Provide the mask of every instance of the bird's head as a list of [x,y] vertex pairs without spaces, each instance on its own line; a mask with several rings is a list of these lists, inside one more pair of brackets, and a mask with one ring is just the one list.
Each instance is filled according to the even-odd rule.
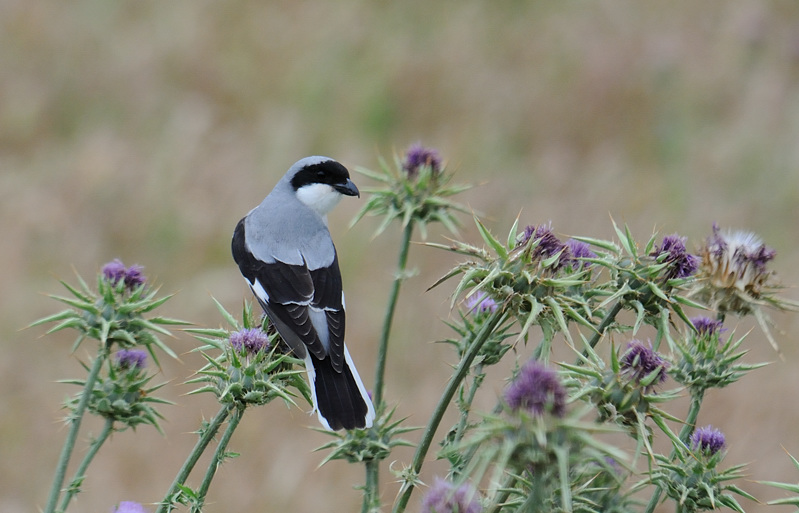
[[288,172],[290,183],[298,199],[306,205],[324,216],[337,205],[343,195],[360,197],[359,191],[350,178],[348,170],[341,164],[334,160],[327,157],[314,156],[302,159],[293,165]]

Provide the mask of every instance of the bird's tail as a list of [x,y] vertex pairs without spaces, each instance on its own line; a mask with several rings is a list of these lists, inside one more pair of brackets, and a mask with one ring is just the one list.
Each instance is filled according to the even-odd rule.
[[318,419],[324,427],[331,430],[366,428],[371,427],[375,416],[374,406],[353,363],[345,344],[344,349],[345,361],[341,372],[336,371],[332,366],[330,357],[320,360],[308,351],[305,360],[315,410],[318,412]]

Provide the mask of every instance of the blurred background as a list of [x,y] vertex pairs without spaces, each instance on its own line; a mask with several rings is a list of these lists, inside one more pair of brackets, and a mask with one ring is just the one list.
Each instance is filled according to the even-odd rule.
[[[784,284],[799,284],[799,3],[791,1],[669,2],[481,2],[477,1],[335,2],[171,2],[43,1],[0,0],[0,345],[0,512],[28,512],[43,508],[65,432],[61,403],[77,389],[56,380],[81,376],[89,345],[70,355],[71,334],[43,337],[44,328],[21,330],[33,320],[62,308],[44,294],[62,292],[58,278],[74,283],[74,271],[91,280],[104,263],[115,258],[145,266],[147,277],[175,296],[160,312],[211,328],[223,323],[211,296],[236,313],[250,294],[230,256],[229,241],[237,221],[259,202],[294,161],[311,154],[330,155],[350,167],[376,168],[379,154],[389,158],[416,141],[438,149],[459,182],[478,184],[457,199],[483,215],[489,228],[504,237],[518,214],[522,225],[551,221],[557,234],[612,238],[610,215],[645,241],[653,231],[686,235],[690,249],[701,245],[713,224],[756,231],[779,254],[772,267]],[[317,469],[325,454],[312,451],[330,438],[311,430],[317,420],[276,402],[247,413],[230,446],[242,456],[223,465],[211,489],[207,511],[358,511],[363,468],[336,461]],[[799,456],[796,335],[799,317],[772,313],[786,359],[780,362],[758,328],[749,335],[747,360],[775,362],[731,387],[708,395],[699,423],[721,427],[730,443],[726,464],[749,463],[750,479],[738,484],[765,502],[784,495],[752,480],[799,480],[785,451]],[[118,434],[101,451],[72,511],[107,512],[120,500],[159,501],[195,441],[194,430],[218,408],[211,397],[187,396],[184,381],[200,364],[192,337],[179,332],[171,343],[181,360],[162,359],[163,394],[177,404],[163,407],[165,438],[147,426]],[[425,293],[428,286],[459,261],[457,256],[416,245],[409,260],[419,273],[404,285],[389,356],[386,397],[412,425],[424,425],[455,359],[449,347],[431,343],[449,336],[449,284]],[[396,259],[399,231],[396,225],[374,239],[375,218],[346,228],[365,199],[343,201],[330,220],[339,251],[349,311],[348,343],[367,386],[373,382],[375,348]],[[382,475],[385,502],[393,501],[397,488],[387,468],[401,469],[412,453],[399,450]],[[504,386],[500,372],[484,388],[476,406],[489,410]],[[479,239],[467,215],[459,238],[476,243]],[[446,232],[434,226],[427,239],[443,243]],[[746,511],[764,511],[766,506],[744,501]],[[735,326],[742,334],[755,325],[746,319]],[[423,479],[444,468],[431,463]],[[783,295],[799,299],[799,291],[790,287]],[[375,185],[355,175],[361,189]]]

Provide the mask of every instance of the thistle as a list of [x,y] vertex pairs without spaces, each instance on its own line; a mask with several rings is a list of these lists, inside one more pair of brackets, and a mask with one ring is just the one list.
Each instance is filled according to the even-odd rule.
[[410,442],[399,437],[405,433],[420,429],[416,427],[406,427],[401,424],[407,419],[392,420],[395,410],[391,409],[376,419],[372,428],[368,430],[358,429],[354,430],[334,431],[319,429],[314,430],[336,438],[335,439],[317,448],[315,451],[330,450],[329,454],[324,458],[319,467],[333,460],[344,460],[350,463],[378,462],[387,458],[395,447],[414,445]]
[[[462,443],[460,449],[473,456],[458,475],[468,476],[474,482],[482,482],[488,474],[491,484],[485,493],[489,511],[497,511],[500,504],[514,511],[575,511],[574,478],[587,462],[600,461],[622,461],[627,457],[619,450],[598,440],[595,436],[600,433],[617,432],[617,428],[592,422],[586,423],[579,420],[589,409],[583,408],[567,414],[565,406],[567,394],[557,373],[538,362],[532,361],[525,364],[503,394],[505,407],[500,415],[485,415],[482,421]],[[596,478],[596,467],[592,477],[586,477],[585,484]],[[587,500],[587,494],[579,496],[578,501]]]
[[676,234],[664,237],[660,246],[656,246],[650,255],[654,257],[659,261],[667,264],[664,273],[665,279],[676,279],[687,278],[691,276],[696,272],[698,265],[698,258],[694,255],[687,253],[685,245],[685,238],[679,236]]
[[138,265],[127,267],[117,258],[103,266],[102,273],[105,279],[109,281],[111,285],[115,286],[121,283],[128,290],[133,291],[146,283],[146,278],[143,273],[143,267]]
[[642,387],[645,391],[650,392],[658,385],[662,383],[666,380],[666,371],[669,367],[669,363],[649,346],[645,345],[639,341],[633,339],[628,345],[626,351],[620,356],[620,366],[621,374],[629,377],[631,381]]
[[698,275],[699,279],[693,291],[698,298],[703,301],[722,318],[728,314],[732,314],[742,317],[750,314],[754,315],[774,350],[780,353],[779,347],[768,326],[769,320],[761,308],[768,306],[782,310],[799,310],[799,303],[781,298],[775,294],[780,287],[773,282],[773,273],[768,269],[768,265],[776,256],[776,251],[764,244],[760,237],[750,232],[742,231],[722,230],[714,224],[712,230],[712,235],[707,238],[701,250],[701,263]]
[[465,305],[467,312],[476,316],[480,316],[489,313],[495,312],[498,308],[498,304],[484,293],[478,293],[467,298]]
[[567,245],[560,242],[548,225],[528,226],[517,234],[517,223],[512,227],[506,243],[500,242],[475,216],[475,222],[485,244],[491,250],[464,243],[445,245],[430,243],[428,245],[468,256],[470,260],[460,264],[435,283],[434,287],[453,277],[461,275],[461,279],[453,294],[453,303],[463,296],[468,305],[473,301],[490,299],[500,310],[507,311],[517,318],[522,328],[520,336],[526,338],[528,329],[534,325],[540,325],[545,333],[545,346],[540,351],[543,358],[548,358],[548,347],[555,333],[560,332],[570,341],[568,322],[573,321],[586,326],[592,326],[590,319],[593,315],[588,298],[584,296],[584,287],[588,282],[591,271],[590,267],[571,265],[574,261]]
[[721,431],[709,425],[708,426],[696,429],[691,437],[691,449],[711,457],[715,455],[725,448],[726,444],[726,439]]
[[585,269],[592,265],[591,259],[595,259],[599,256],[592,250],[590,245],[583,241],[571,238],[566,241],[565,245],[568,252],[568,258],[564,260],[564,265],[569,267],[573,270],[577,271]]
[[719,431],[709,426],[695,430],[691,440],[691,450],[684,446],[675,445],[675,461],[669,461],[665,456],[655,455],[658,466],[651,471],[649,479],[638,484],[634,489],[650,483],[655,484],[665,491],[667,496],[677,503],[677,511],[689,513],[700,511],[713,510],[725,507],[741,513],[745,512],[732,494],[756,501],[753,496],[728,482],[742,477],[742,464],[725,470],[718,470],[725,454],[724,447],[726,443],[724,435]]
[[[181,325],[185,322],[165,317],[145,317],[151,312],[166,302],[171,296],[157,298],[158,289],[148,286],[140,266],[125,267],[118,259],[103,266],[97,277],[96,292],[78,275],[78,287],[61,282],[72,296],[50,296],[70,308],[35,322],[29,326],[57,323],[47,334],[70,328],[77,331],[78,335],[73,347],[73,353],[86,338],[97,340],[96,354],[90,367],[82,363],[87,372],[86,379],[70,379],[62,382],[80,385],[83,391],[67,402],[69,430],[55,472],[45,513],[53,513],[61,500],[59,510],[65,511],[70,501],[80,490],[86,469],[99,449],[114,430],[118,430],[117,423],[133,428],[141,423],[150,424],[160,431],[158,420],[162,416],[153,408],[152,403],[168,403],[150,395],[161,386],[146,388],[151,378],[145,375],[144,364],[147,353],[158,363],[154,346],[176,358],[175,354],[158,336],[171,334],[163,325]],[[67,469],[80,429],[83,417],[87,410],[106,419],[103,431],[91,444],[68,488],[63,487]],[[108,365],[105,375],[103,371],[113,349],[119,349],[116,360]]]
[[430,148],[424,147],[419,142],[409,147],[402,162],[402,170],[412,179],[416,178],[419,174],[420,170],[425,167],[429,167],[432,174],[437,175],[441,173],[442,169],[442,162],[437,150]]
[[724,343],[720,338],[723,331],[722,321],[703,317],[690,319],[696,331],[690,330],[676,342],[677,353],[680,357],[675,359],[675,364],[667,370],[675,381],[687,387],[694,397],[701,397],[708,388],[722,388],[737,381],[749,371],[762,367],[766,363],[754,364],[741,363],[740,360],[748,351],[738,351],[746,336],[736,339],[733,332]]
[[[765,245],[759,237],[751,232],[727,230],[723,231],[714,223],[711,235],[702,249],[702,270],[711,287],[728,293],[720,297],[715,305],[720,310],[746,314],[746,296],[738,298],[730,296],[731,289],[746,293],[750,297],[757,299],[763,293],[771,274],[766,265],[776,257],[776,251]],[[739,304],[735,299],[743,300]]]
[[[153,393],[167,383],[148,388],[147,386],[154,376],[148,376],[146,370],[147,352],[140,350],[119,350],[107,368],[107,373],[98,376],[90,393],[87,406],[89,412],[105,418],[114,423],[114,430],[120,431],[128,427],[133,428],[141,424],[150,424],[163,434],[158,421],[164,417],[154,408],[153,404],[173,404],[169,401],[155,397]],[[67,406],[74,416],[82,398],[82,393],[67,401]],[[63,382],[86,387],[86,380],[64,380]],[[88,371],[89,367],[84,364],[84,368]],[[119,423],[124,427],[116,427]]]
[[[195,349],[206,359],[206,363],[187,384],[201,384],[188,394],[213,393],[220,404],[220,409],[213,419],[199,430],[200,439],[180,470],[159,506],[157,513],[169,513],[177,503],[190,505],[192,511],[202,511],[206,496],[217,469],[224,460],[238,455],[227,451],[227,447],[246,410],[251,407],[264,405],[278,398],[291,405],[296,404],[293,398],[300,394],[310,403],[310,391],[297,366],[302,366],[302,361],[289,355],[286,347],[276,330],[265,320],[255,317],[250,302],[245,302],[240,322],[218,302],[214,302],[230,329],[188,329],[203,345]],[[201,455],[215,438],[226,420],[227,425],[220,438],[202,482],[197,490],[186,487],[185,483]],[[258,324],[266,325],[265,332]]]
[[457,486],[450,482],[436,477],[433,485],[424,497],[422,503],[421,513],[481,513],[483,510],[479,500],[479,494],[468,482]]
[[[295,390],[310,402],[310,389],[301,375],[302,371],[294,368],[302,365],[302,361],[284,352],[277,332],[268,335],[259,328],[252,327],[253,319],[247,318],[249,307],[245,307],[245,325],[241,325],[230,317],[226,317],[235,329],[231,332],[223,329],[189,329],[198,339],[207,344],[197,349],[205,358],[207,363],[188,384],[203,383],[201,387],[194,390],[190,394],[212,392],[220,403],[231,405],[263,405],[276,398],[281,398],[288,404],[296,404],[293,399]],[[213,357],[208,354],[212,350],[218,351],[218,356]]]
[[509,408],[514,411],[523,409],[535,416],[541,416],[548,412],[557,417],[563,417],[565,413],[566,391],[560,382],[555,372],[547,368],[538,361],[530,360],[523,366],[516,377],[505,391],[504,399]]
[[383,221],[377,231],[378,235],[394,220],[400,221],[403,226],[413,225],[419,227],[423,238],[426,238],[426,228],[429,223],[440,222],[451,232],[457,233],[458,222],[453,211],[468,212],[466,207],[452,201],[449,198],[470,188],[470,185],[449,185],[452,176],[436,150],[423,147],[417,144],[410,147],[402,158],[395,154],[393,166],[380,158],[380,171],[373,171],[363,168],[356,168],[356,171],[382,184],[380,188],[364,188],[363,191],[370,193],[370,198],[353,220],[351,226],[367,215],[383,217]]
[[[452,234],[457,232],[458,221],[453,213],[460,211],[467,211],[466,207],[452,201],[450,197],[465,190],[471,186],[448,185],[453,175],[447,170],[437,151],[417,144],[408,149],[402,158],[395,155],[393,166],[380,158],[380,172],[375,172],[360,167],[357,171],[381,183],[379,188],[363,189],[370,194],[370,198],[352,221],[352,226],[366,215],[381,216],[383,219],[375,234],[381,233],[396,219],[403,227],[397,267],[385,314],[381,335],[378,345],[373,395],[373,399],[378,417],[385,411],[384,396],[385,371],[391,328],[402,282],[412,274],[407,271],[408,256],[412,237],[417,225],[424,239],[427,235],[427,224],[440,221]],[[379,480],[379,470],[376,460],[368,460],[366,464],[366,485],[364,489],[364,511],[379,509],[380,501],[376,487]],[[401,500],[407,502],[408,494]],[[379,436],[372,430],[373,436]]]
[[113,513],[147,513],[147,511],[142,504],[136,502],[128,501],[122,501],[114,508]]
[[182,321],[163,317],[145,317],[151,312],[165,303],[172,296],[158,297],[158,288],[149,287],[140,266],[125,267],[118,259],[104,265],[98,276],[96,291],[92,290],[81,277],[77,275],[79,286],[75,287],[63,281],[62,285],[71,293],[72,297],[52,295],[55,300],[67,304],[70,308],[59,313],[36,321],[29,326],[58,322],[47,334],[69,328],[75,329],[79,334],[73,346],[74,352],[86,338],[95,339],[109,352],[113,346],[124,350],[142,346],[158,364],[157,356],[153,348],[157,347],[172,357],[176,357],[175,353],[161,340],[160,335],[170,336],[170,332],[162,326],[188,324]]
[[635,437],[648,437],[648,430],[644,423],[647,417],[653,415],[662,415],[656,405],[678,397],[674,391],[657,391],[656,388],[664,382],[669,364],[667,360],[649,346],[633,339],[623,352],[614,348],[611,352],[611,360],[609,365],[598,355],[591,350],[579,365],[560,364],[566,370],[567,382],[575,398],[588,398],[596,407],[600,420],[613,422],[628,428]]

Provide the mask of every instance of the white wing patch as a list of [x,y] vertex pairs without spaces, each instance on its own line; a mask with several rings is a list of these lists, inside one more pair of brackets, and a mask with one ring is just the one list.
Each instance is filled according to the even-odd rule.
[[374,407],[367,391],[361,379],[345,344],[344,345],[344,352],[345,360],[354,378],[360,393],[367,406],[367,413],[365,419],[365,428],[371,428],[375,417],[375,412]]
[[320,309],[310,306],[308,310],[310,320],[327,354],[329,354],[330,345],[329,334],[329,330],[326,311],[324,309]]
[[256,296],[264,303],[269,303],[269,296],[263,287],[257,279],[252,284],[247,280]]

